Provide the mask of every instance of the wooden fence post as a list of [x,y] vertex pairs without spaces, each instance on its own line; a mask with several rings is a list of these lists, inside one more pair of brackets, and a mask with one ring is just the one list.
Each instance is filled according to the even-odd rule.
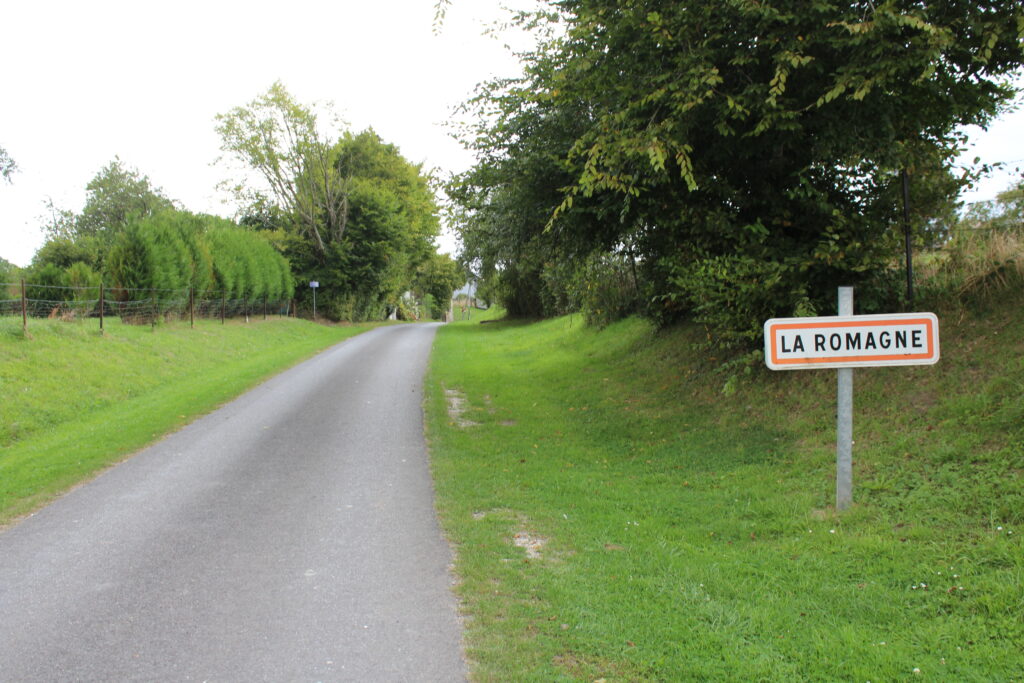
[[27,334],[27,313],[26,292],[25,281],[22,277],[21,282],[21,304],[23,319],[23,334]]

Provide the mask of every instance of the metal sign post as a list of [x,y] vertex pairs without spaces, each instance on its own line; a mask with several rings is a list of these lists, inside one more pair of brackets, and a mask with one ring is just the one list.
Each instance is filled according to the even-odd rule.
[[319,281],[310,281],[310,286],[313,292],[313,320],[316,321],[316,291],[319,286]]
[[939,361],[939,339],[938,320],[933,313],[915,313],[853,316],[853,287],[840,287],[838,291],[838,317],[771,319],[764,323],[765,361],[771,370],[788,370],[837,368],[837,445],[836,506],[839,511],[848,509],[852,503],[852,464],[853,368],[905,365],[930,365]]
[[[839,511],[846,510],[852,504],[852,432],[853,410],[853,367],[838,368],[837,411],[837,447],[836,506]],[[839,287],[838,292],[838,316],[853,316],[853,287]]]

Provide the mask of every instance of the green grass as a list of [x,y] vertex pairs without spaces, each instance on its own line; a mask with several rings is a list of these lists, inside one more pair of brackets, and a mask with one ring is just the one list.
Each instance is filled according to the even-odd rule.
[[[435,346],[427,402],[428,427],[441,521],[455,546],[473,677],[480,681],[711,681],[896,681],[901,680],[1024,681],[1024,320],[1017,291],[1005,304],[961,321],[941,321],[943,358],[936,367],[855,370],[854,508],[842,514],[834,513],[835,371],[754,373],[727,396],[712,362],[691,348],[701,337],[696,328],[654,333],[646,323],[629,319],[601,331],[582,327],[579,316],[535,323],[455,324],[441,329]],[[448,414],[448,391],[462,392],[469,410],[457,420]],[[534,559],[513,541],[545,542]]]
[[71,322],[30,320],[29,339],[22,335],[20,318],[0,318],[0,526],[33,510],[75,484],[234,397],[268,377],[334,343],[368,329],[371,325],[328,327],[288,318],[248,323],[197,321],[194,331],[184,322],[155,327],[125,325],[107,319],[105,334],[100,335],[95,321]]

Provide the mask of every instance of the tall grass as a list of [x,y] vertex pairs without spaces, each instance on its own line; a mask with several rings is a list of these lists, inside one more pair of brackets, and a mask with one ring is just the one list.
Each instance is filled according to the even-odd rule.
[[940,306],[948,306],[952,303],[961,308],[973,302],[983,302],[1004,294],[1018,293],[1024,285],[1024,225],[1019,224],[998,228],[983,224],[974,228],[963,226],[955,231],[950,241],[939,250],[929,255],[918,270],[919,280],[933,302]]

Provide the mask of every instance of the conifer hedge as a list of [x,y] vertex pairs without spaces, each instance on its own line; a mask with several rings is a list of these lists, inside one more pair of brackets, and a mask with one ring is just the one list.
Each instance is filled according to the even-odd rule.
[[118,237],[107,256],[105,267],[106,279],[118,300],[126,301],[150,298],[159,300],[177,297],[190,287],[198,298],[223,298],[253,301],[264,299],[275,300],[290,298],[295,287],[288,262],[260,234],[239,227],[227,219],[176,212],[160,213],[132,221]]

